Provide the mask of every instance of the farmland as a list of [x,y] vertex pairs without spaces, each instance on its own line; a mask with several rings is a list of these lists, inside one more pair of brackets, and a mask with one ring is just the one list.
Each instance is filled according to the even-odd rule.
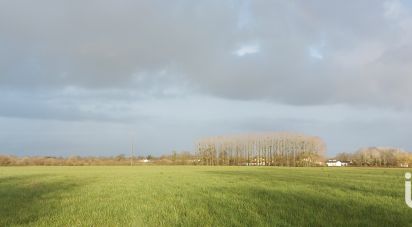
[[236,167],[222,166],[218,167],[196,166],[129,166],[45,167],[0,167],[0,226],[136,226],[304,226],[308,225],[323,226],[363,225],[370,226],[406,226],[412,224],[412,210],[404,204],[404,174],[407,169],[365,168],[298,168],[276,167]]

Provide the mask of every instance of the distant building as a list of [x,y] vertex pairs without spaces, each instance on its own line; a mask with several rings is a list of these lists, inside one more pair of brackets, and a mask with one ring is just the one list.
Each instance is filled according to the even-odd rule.
[[343,166],[341,161],[335,160],[328,160],[326,163],[327,166],[330,167],[339,167]]
[[341,161],[341,166],[349,166],[351,162],[347,161]]
[[146,159],[142,159],[138,161],[140,162],[147,163],[152,162],[150,160]]
[[400,163],[400,167],[406,168],[410,166],[409,165],[408,163]]

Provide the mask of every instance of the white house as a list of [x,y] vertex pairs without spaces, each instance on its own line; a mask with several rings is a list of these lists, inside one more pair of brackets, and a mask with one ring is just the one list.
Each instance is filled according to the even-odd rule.
[[346,161],[342,161],[341,164],[341,166],[347,166],[352,162]]
[[406,168],[410,166],[409,165],[408,163],[400,163],[400,167]]
[[342,162],[337,160],[328,160],[326,163],[327,166],[330,167],[340,167],[342,166]]

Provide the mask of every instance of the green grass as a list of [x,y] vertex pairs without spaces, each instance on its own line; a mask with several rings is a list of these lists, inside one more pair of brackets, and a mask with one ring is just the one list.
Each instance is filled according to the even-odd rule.
[[412,226],[412,209],[407,207],[404,202],[404,177],[405,169],[337,168],[287,168],[265,167],[220,167],[188,166],[138,166],[134,167],[0,167],[0,226],[26,225],[31,226]]

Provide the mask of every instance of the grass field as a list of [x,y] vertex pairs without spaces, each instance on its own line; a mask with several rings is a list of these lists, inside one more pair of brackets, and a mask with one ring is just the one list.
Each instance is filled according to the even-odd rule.
[[0,226],[28,225],[51,226],[309,226],[412,226],[412,210],[404,204],[404,176],[406,169],[338,168],[287,168],[263,167],[147,166],[125,167],[0,167]]

